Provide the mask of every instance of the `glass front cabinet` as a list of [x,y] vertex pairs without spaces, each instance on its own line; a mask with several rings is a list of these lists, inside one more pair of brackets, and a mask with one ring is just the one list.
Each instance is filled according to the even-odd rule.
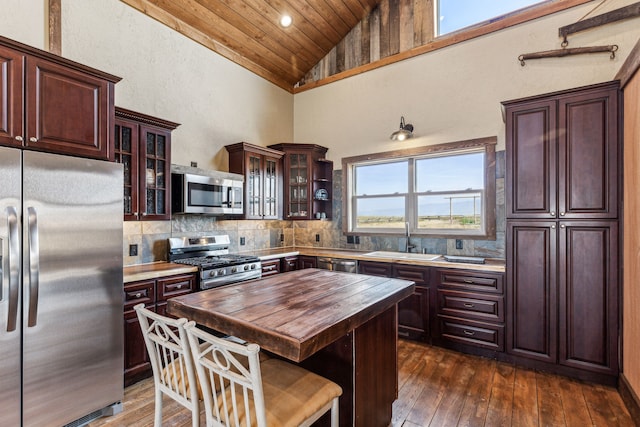
[[282,219],[282,168],[281,164],[284,153],[279,151],[243,142],[226,146],[229,156],[229,172],[245,175],[244,208],[244,219]]
[[284,215],[285,219],[332,219],[332,184],[333,162],[324,158],[328,149],[319,145],[307,144],[281,143],[268,147],[285,153],[284,160],[284,200],[285,210]]
[[114,141],[115,149],[115,162],[123,164],[124,174],[124,186],[123,199],[125,220],[170,220],[170,171],[171,133],[179,124],[155,118],[142,114],[116,107],[115,114],[116,118],[115,123]]

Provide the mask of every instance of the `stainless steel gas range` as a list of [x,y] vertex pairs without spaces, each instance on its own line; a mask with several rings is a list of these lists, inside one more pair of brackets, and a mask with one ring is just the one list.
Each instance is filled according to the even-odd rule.
[[169,238],[169,261],[182,264],[197,266],[199,270],[199,289],[203,290],[247,280],[261,278],[261,261],[257,256],[229,254],[230,239],[228,235],[218,235],[192,238],[187,237],[181,238]]

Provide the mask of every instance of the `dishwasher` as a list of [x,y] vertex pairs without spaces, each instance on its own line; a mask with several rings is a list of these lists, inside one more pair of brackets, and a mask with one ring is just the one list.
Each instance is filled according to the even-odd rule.
[[317,257],[317,268],[322,269],[347,272],[353,273],[357,273],[357,260],[349,259],[336,258],[324,257]]

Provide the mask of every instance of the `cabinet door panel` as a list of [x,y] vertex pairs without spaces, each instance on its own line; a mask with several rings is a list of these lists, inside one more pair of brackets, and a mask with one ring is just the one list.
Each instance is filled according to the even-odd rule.
[[171,133],[155,127],[140,125],[140,141],[139,156],[141,160],[139,164],[139,180],[143,180],[144,185],[140,187],[140,191],[145,193],[139,195],[139,205],[143,219],[147,221],[170,219],[170,149]]
[[559,284],[559,303],[561,308],[559,321],[560,339],[559,355],[561,364],[604,373],[617,373],[618,312],[617,307],[618,290],[617,281],[618,264],[617,259],[617,223],[605,221],[595,222],[576,222],[563,222],[560,231],[560,265],[565,267],[560,269]]
[[115,162],[123,164],[124,184],[123,198],[124,220],[137,220],[139,211],[139,153],[139,126],[137,123],[121,119],[115,119],[114,148]]
[[[133,310],[124,313],[124,335],[126,338],[124,344],[124,383],[125,387],[141,379],[152,375],[152,370],[144,339],[138,318],[136,312]],[[148,309],[155,311],[155,307],[152,306]]]
[[26,108],[27,133],[24,139],[25,145],[35,149],[102,159],[109,159],[109,119],[113,114],[109,107],[110,94],[109,83],[101,79],[34,57],[27,57]]
[[507,295],[509,302],[507,306],[507,349],[509,353],[554,363],[557,361],[557,313],[556,256],[556,222],[540,222],[515,221],[508,224],[507,247]]
[[562,218],[617,218],[617,207],[618,137],[617,126],[617,89],[602,89],[570,97],[559,99],[559,124],[564,131],[559,134],[559,211]]
[[508,217],[547,218],[556,216],[556,102],[552,100],[507,107],[506,142],[507,146],[506,157],[507,176],[505,197]]
[[0,46],[0,145],[18,146],[22,146],[22,142],[16,139],[16,137],[24,137],[23,104],[24,56],[10,49]]
[[308,256],[300,255],[298,258],[298,269],[315,268],[317,268],[317,260],[315,256]]
[[398,303],[398,335],[402,337],[425,341],[427,340],[430,334],[430,312],[429,305],[430,297],[428,288],[420,287],[416,287],[414,293]]

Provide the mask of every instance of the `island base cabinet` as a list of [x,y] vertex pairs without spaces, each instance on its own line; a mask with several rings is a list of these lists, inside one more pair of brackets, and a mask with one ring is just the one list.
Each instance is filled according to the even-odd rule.
[[[361,427],[386,427],[390,425],[392,417],[392,405],[398,394],[397,341],[396,335],[397,327],[397,310],[394,306],[359,327],[300,363],[302,366],[337,383],[342,387],[343,393],[340,399],[340,427],[356,426]],[[328,414],[313,425],[315,426],[330,426],[330,420]]]

